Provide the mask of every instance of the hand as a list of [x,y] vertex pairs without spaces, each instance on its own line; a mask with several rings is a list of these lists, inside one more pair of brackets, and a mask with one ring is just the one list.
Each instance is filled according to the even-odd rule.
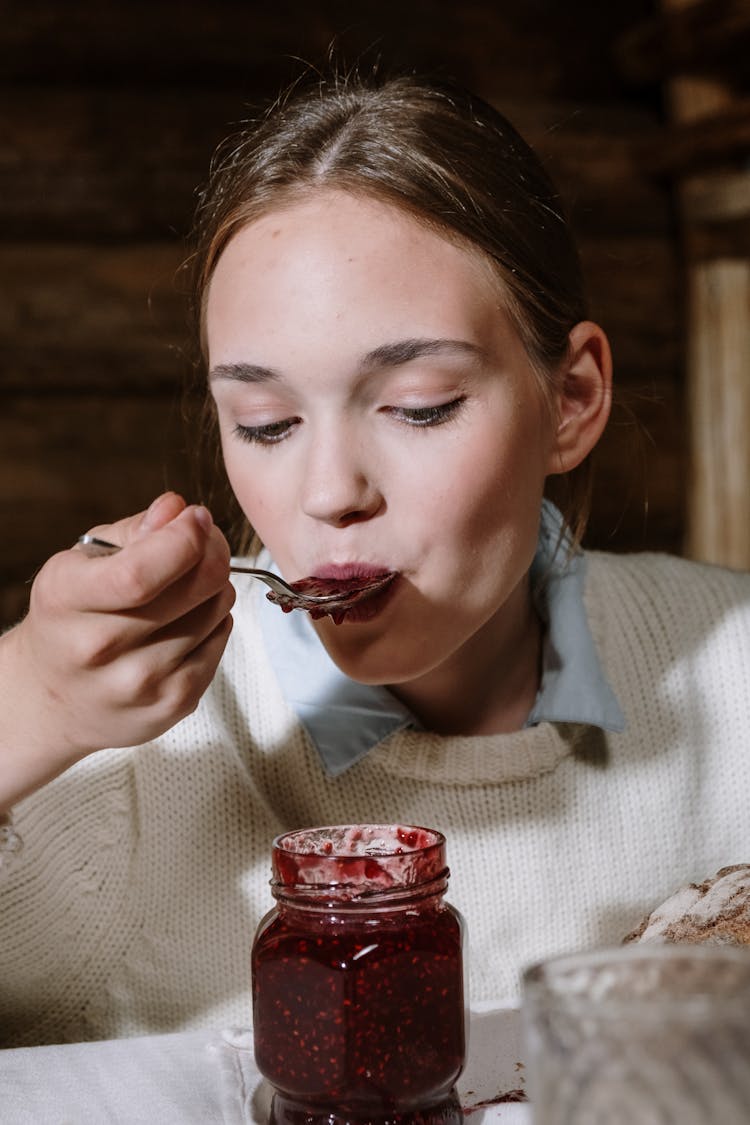
[[58,553],[43,566],[33,584],[27,617],[0,640],[0,810],[87,754],[104,747],[135,745],[159,735],[193,710],[212,679],[231,630],[234,591],[229,581],[230,547],[204,507],[187,507],[181,498],[169,492],[155,501],[147,512],[92,531],[123,546],[123,550],[108,557],[90,557],[77,547]]

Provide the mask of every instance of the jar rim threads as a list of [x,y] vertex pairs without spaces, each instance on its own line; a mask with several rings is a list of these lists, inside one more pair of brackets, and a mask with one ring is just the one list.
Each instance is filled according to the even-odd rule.
[[440,880],[447,881],[448,873],[445,857],[445,836],[435,829],[395,824],[367,824],[363,825],[336,825],[295,830],[275,837],[272,848],[272,887],[275,894],[293,893],[302,895],[325,891],[334,892],[337,898],[362,897],[380,893],[391,893]]

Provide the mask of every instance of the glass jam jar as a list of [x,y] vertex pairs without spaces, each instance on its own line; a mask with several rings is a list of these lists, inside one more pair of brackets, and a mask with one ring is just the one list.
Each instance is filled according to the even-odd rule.
[[432,829],[388,825],[358,825],[307,829],[277,836],[272,849],[272,890],[278,904],[259,924],[252,951],[254,1044],[257,1067],[274,1089],[271,1120],[274,1125],[453,1125],[461,1121],[461,1110],[453,1088],[465,1061],[465,1024],[461,915],[443,900],[449,874],[445,859],[445,836]]

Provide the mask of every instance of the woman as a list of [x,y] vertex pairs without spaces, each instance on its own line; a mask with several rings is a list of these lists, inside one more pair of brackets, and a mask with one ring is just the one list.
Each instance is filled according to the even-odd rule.
[[[26,849],[4,872],[0,957],[8,1043],[89,1038],[249,1020],[248,953],[255,925],[271,903],[267,885],[271,839],[281,830],[316,823],[398,820],[435,826],[448,836],[452,899],[469,921],[472,1000],[512,998],[523,963],[552,952],[619,941],[675,884],[747,857],[750,772],[742,732],[750,684],[750,578],[662,557],[621,558],[580,553],[586,459],[607,422],[612,366],[605,334],[587,318],[577,256],[553,189],[536,159],[504,119],[466,94],[397,78],[378,86],[354,81],[303,91],[226,149],[201,200],[194,257],[198,320],[226,471],[239,505],[263,547],[260,561],[292,579],[396,575],[387,590],[336,622],[279,612],[250,578],[229,582],[229,548],[206,510],[167,493],[142,515],[96,530],[125,548],[114,557],[91,559],[75,548],[50,559],[33,585],[29,615],[0,645],[4,708],[1,808],[11,809]],[[567,521],[542,497],[557,477],[569,482]]]

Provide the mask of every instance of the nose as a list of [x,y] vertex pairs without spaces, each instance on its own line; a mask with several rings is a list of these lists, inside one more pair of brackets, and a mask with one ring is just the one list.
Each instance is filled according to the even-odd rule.
[[336,526],[344,526],[371,518],[380,510],[384,502],[372,458],[368,456],[361,441],[352,433],[340,432],[333,436],[321,435],[311,440],[305,460],[301,490],[301,505],[305,514],[314,519]]

